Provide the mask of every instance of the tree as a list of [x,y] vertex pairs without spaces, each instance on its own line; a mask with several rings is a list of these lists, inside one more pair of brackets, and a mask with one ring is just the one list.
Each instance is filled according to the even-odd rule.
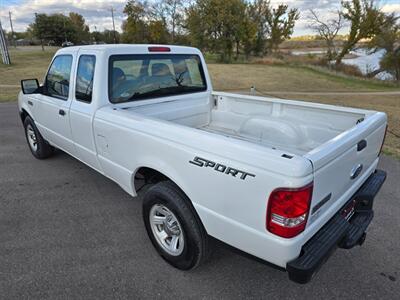
[[150,42],[155,43],[163,43],[167,42],[174,43],[189,43],[205,51],[210,51],[219,54],[222,61],[228,62],[232,60],[234,49],[237,59],[242,50],[248,57],[252,52],[264,54],[267,41],[271,48],[276,49],[281,42],[290,37],[293,32],[294,23],[298,19],[299,15],[296,9],[288,10],[288,6],[280,5],[275,9],[271,10],[269,0],[258,0],[252,4],[247,0],[195,0],[187,7],[189,0],[161,0],[152,4],[142,0],[129,0],[125,7],[124,12],[127,16],[127,20],[123,24],[123,33],[122,38],[125,42],[142,43]]
[[122,38],[124,42],[137,43],[144,43],[148,42],[147,37],[147,30],[146,26],[145,19],[148,14],[148,6],[147,2],[143,2],[134,0],[129,0],[126,5],[123,12],[128,16],[127,20],[122,24],[123,34]]
[[76,30],[69,17],[61,14],[54,14],[50,15],[42,14],[37,14],[34,23],[30,24],[29,26],[35,37],[36,37],[47,42],[53,42],[57,45],[61,45],[66,40],[76,43],[78,42],[78,38]]
[[256,36],[254,37],[253,48],[255,55],[261,55],[265,54],[266,50],[266,38],[269,33],[269,28],[267,25],[266,17],[270,10],[270,0],[256,0],[253,4],[249,4],[248,11],[248,16],[249,20],[253,23],[256,29]]
[[385,16],[384,24],[382,24],[379,33],[372,38],[368,45],[369,48],[374,52],[384,48],[385,52],[380,62],[380,68],[367,75],[372,77],[384,71],[386,71],[393,75],[394,78],[398,81],[400,81],[400,24],[398,23],[399,17],[395,16],[395,14],[390,14]]
[[244,23],[246,4],[245,0],[198,0],[195,4],[191,5],[187,11],[186,27],[192,37],[193,43],[203,49],[208,49],[219,54],[222,61],[228,62],[232,60],[233,47],[241,41],[243,32],[241,29]]
[[168,43],[169,39],[169,33],[166,27],[164,22],[161,20],[153,20],[155,21],[150,21],[147,26],[148,37],[147,38],[150,44],[151,43],[159,43],[163,44]]
[[90,33],[91,42],[98,43],[114,44],[114,35],[115,34],[117,44],[120,40],[120,33],[117,31],[114,32],[113,30],[107,30],[107,29],[102,32],[96,31]]
[[44,14],[36,14],[35,21],[29,25],[28,32],[30,32],[37,38],[46,42],[54,43],[57,45],[61,45],[65,41],[70,41],[77,44],[90,40],[89,30],[82,15],[75,13],[70,13],[68,17],[62,14],[54,14],[50,15]]
[[[241,41],[246,58],[248,58],[254,49],[257,42],[258,35],[257,34],[257,23],[254,22],[251,17],[251,10],[250,6],[246,6],[245,16],[241,27],[240,38],[241,36]],[[238,48],[237,46],[237,50],[238,52]]]
[[44,50],[44,41],[46,34],[47,36],[46,29],[46,23],[47,15],[43,14],[39,14],[35,13],[35,22],[29,25],[27,31],[31,33],[34,37],[36,37],[40,40],[42,49],[43,52]]
[[272,8],[269,0],[256,0],[255,2],[249,5],[249,10],[248,17],[256,25],[256,35],[254,43],[254,53],[257,55],[263,55],[267,53],[267,51],[277,51],[278,47],[284,40],[289,39],[292,34],[296,22],[299,18],[299,13],[297,9],[292,9],[288,10],[288,5],[279,4],[277,8]]
[[344,43],[342,49],[336,58],[336,65],[340,64],[345,55],[349,53],[356,45],[360,40],[372,38],[379,33],[381,27],[384,23],[384,15],[377,6],[375,0],[352,0],[350,1],[342,1],[342,6],[343,10],[342,14],[344,19],[350,23],[350,31],[347,39]]
[[202,17],[199,13],[199,8],[193,4],[186,11],[186,18],[184,26],[189,33],[189,38],[190,44],[204,51],[209,49],[209,41],[210,37],[207,34],[207,29],[205,25],[202,21]]
[[152,32],[148,32],[152,36],[158,36],[161,43],[175,43],[177,34],[180,30],[182,23],[184,10],[183,9],[184,0],[162,0],[157,2],[150,6],[149,13],[149,17],[150,21],[148,24]]
[[149,5],[149,3],[145,1],[129,0],[124,9],[124,13],[128,16],[127,20],[122,24],[123,33],[122,38],[124,42],[137,43],[169,43],[169,32],[167,26],[167,21],[165,11],[165,7],[163,6],[163,2],[158,2],[153,5]]
[[318,35],[321,39],[325,41],[327,49],[326,59],[330,61],[336,58],[338,50],[335,44],[335,40],[337,36],[339,31],[343,28],[343,18],[342,13],[338,10],[333,13],[334,17],[331,18],[325,21],[324,22],[314,9],[310,9],[310,21],[311,23],[309,27],[314,31],[318,33]]
[[295,23],[299,18],[299,13],[297,9],[290,9],[288,12],[288,5],[280,4],[278,7],[268,11],[266,18],[267,23],[269,27],[269,37],[267,40],[267,44],[269,49],[275,52],[278,50],[278,46],[285,40],[290,38],[293,33]]
[[164,11],[166,16],[166,20],[169,24],[171,29],[171,39],[172,43],[175,43],[175,38],[178,30],[181,26],[183,21],[183,15],[184,11],[183,10],[185,1],[183,0],[162,0],[161,4],[164,6]]
[[88,42],[90,38],[89,28],[87,24],[86,26],[85,20],[82,15],[79,14],[74,12],[70,12],[69,14],[69,18],[71,21],[73,27],[74,27],[76,33],[77,41],[75,42],[80,42],[80,43],[84,42]]
[[91,42],[95,44],[99,43],[100,42],[106,42],[103,40],[103,36],[101,32],[97,31],[94,31],[90,33],[91,37]]

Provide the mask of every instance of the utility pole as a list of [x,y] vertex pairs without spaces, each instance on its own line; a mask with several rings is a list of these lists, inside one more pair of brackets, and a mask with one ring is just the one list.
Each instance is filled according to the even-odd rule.
[[16,48],[15,34],[14,33],[12,21],[12,15],[10,10],[9,12],[9,16],[11,31],[12,35],[12,39],[14,47]]
[[11,62],[8,50],[7,43],[5,37],[4,32],[1,25],[1,20],[0,23],[0,47],[2,58],[3,63],[7,65],[11,64]]
[[112,6],[111,9],[112,20],[113,26],[113,36],[114,44],[116,44],[116,34],[115,30],[114,15],[114,9]]

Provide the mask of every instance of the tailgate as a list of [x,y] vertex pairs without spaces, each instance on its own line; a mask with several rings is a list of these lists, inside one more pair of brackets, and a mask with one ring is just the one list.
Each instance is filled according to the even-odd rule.
[[356,191],[374,170],[376,166],[378,156],[384,138],[387,121],[386,113],[374,112],[365,117],[364,121],[356,125],[350,129],[305,155],[305,157],[312,162],[314,170],[314,187],[312,200],[310,208],[310,215],[307,227],[308,226],[324,215],[325,220],[327,215],[332,216]]

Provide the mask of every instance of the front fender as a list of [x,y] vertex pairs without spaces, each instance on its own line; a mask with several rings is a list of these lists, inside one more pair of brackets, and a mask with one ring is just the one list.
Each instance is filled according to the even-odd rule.
[[[22,123],[23,122],[27,114],[28,115],[33,119],[31,120],[35,120],[34,111],[34,102],[32,98],[32,96],[23,94],[21,90],[18,95],[18,108]],[[30,103],[27,101],[31,101],[32,105],[27,104]]]

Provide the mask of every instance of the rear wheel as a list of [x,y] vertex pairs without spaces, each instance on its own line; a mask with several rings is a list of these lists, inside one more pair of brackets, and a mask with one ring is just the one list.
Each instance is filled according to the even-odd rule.
[[163,259],[178,269],[187,270],[195,268],[205,261],[209,253],[208,238],[207,234],[188,198],[175,184],[169,181],[164,181],[156,184],[148,190],[144,197],[143,206],[143,217],[147,232],[154,246]]
[[44,159],[52,155],[54,150],[52,146],[43,138],[38,130],[35,125],[32,119],[28,115],[24,121],[25,134],[27,142],[31,152],[36,158],[40,159]]

